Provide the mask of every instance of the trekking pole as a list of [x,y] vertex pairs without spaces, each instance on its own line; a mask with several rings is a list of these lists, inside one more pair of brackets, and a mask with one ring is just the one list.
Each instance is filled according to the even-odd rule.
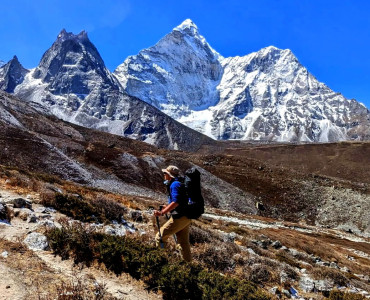
[[156,216],[156,220],[158,229],[159,232],[158,232],[160,240],[160,247],[163,248],[164,248],[164,244],[162,240],[162,235],[160,229],[160,225],[158,216]]

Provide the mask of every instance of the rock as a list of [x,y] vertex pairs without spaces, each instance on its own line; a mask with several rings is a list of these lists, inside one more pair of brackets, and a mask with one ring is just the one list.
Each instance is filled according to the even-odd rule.
[[133,221],[139,222],[143,222],[143,216],[141,212],[142,211],[140,211],[134,210],[136,211],[131,211],[130,216]]
[[17,217],[18,217],[24,221],[26,221],[33,213],[30,209],[26,208],[21,208],[23,209],[19,209],[19,211],[15,211],[18,213],[16,213]]
[[280,296],[281,294],[281,293],[278,287],[276,286],[274,287],[272,287],[269,291],[271,294]]
[[278,249],[282,247],[282,245],[280,241],[276,240],[277,241],[274,241],[271,245],[273,248]]
[[321,292],[325,292],[330,291],[333,287],[334,286],[333,283],[325,279],[323,280],[318,280],[314,281],[315,287],[315,289]]
[[0,220],[4,220],[9,221],[9,216],[8,209],[6,204],[0,203]]
[[336,262],[331,262],[330,264],[330,268],[340,269],[339,268],[339,267]]
[[3,258],[7,258],[8,257],[8,253],[9,252],[5,251],[1,253],[1,255]]
[[44,226],[48,228],[55,228],[56,226],[54,222],[50,220],[46,219],[47,220],[43,220],[38,223],[42,226]]
[[25,239],[24,241],[25,243],[28,247],[29,248],[33,250],[45,250],[49,247],[48,242],[46,236],[42,234],[35,232],[31,232]]
[[285,289],[283,289],[282,292],[282,294],[288,298],[291,298],[291,295],[289,291]]
[[104,227],[104,232],[107,234],[121,236],[125,236],[126,234],[126,230],[124,226],[120,225],[116,225],[110,226],[112,225],[108,225]]
[[282,284],[288,281],[289,280],[289,276],[288,275],[283,269],[280,273],[280,281]]
[[289,249],[285,246],[283,246],[282,245],[281,250],[286,251]]
[[11,201],[11,202],[14,206],[14,208],[25,208],[32,209],[32,203],[29,201],[23,198],[16,198]]
[[251,248],[247,248],[247,252],[252,255],[256,255],[255,251]]
[[313,291],[315,286],[314,281],[314,280],[307,276],[302,276],[300,279],[299,283],[299,287],[304,291],[307,292],[311,292]]
[[32,213],[33,214],[30,214],[27,220],[28,223],[37,223],[37,222],[39,219],[36,215]]
[[343,272],[349,272],[350,271],[348,267],[343,267],[339,269]]

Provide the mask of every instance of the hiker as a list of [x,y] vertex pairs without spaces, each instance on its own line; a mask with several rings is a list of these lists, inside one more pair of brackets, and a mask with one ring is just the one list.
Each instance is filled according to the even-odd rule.
[[154,211],[154,216],[163,216],[170,212],[171,216],[168,220],[160,229],[160,233],[157,233],[156,238],[157,247],[161,243],[165,243],[168,238],[172,235],[175,234],[177,238],[179,248],[180,248],[183,259],[189,263],[191,260],[191,255],[189,237],[189,231],[191,220],[185,214],[188,199],[187,198],[184,185],[180,181],[179,174],[180,176],[180,170],[175,166],[170,165],[166,169],[162,169],[169,197],[168,198],[168,205],[163,207],[161,211]]

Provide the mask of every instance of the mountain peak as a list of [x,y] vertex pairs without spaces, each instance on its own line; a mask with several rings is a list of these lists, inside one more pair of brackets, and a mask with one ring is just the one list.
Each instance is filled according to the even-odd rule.
[[193,35],[199,34],[198,32],[198,28],[195,24],[191,19],[186,19],[186,20],[181,23],[181,24],[174,28],[174,30],[182,32]]
[[78,34],[76,35],[71,32],[68,32],[64,29],[63,28],[57,37],[57,40],[61,42],[65,41],[66,40],[72,40],[70,39],[77,40],[84,40],[88,39],[87,32],[84,30],[83,30]]

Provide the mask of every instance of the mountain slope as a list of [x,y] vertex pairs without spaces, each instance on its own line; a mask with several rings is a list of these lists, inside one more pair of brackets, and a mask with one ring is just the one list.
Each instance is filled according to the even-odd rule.
[[29,71],[22,66],[19,62],[17,56],[14,56],[12,60],[2,66],[0,64],[0,89],[5,91],[9,93],[13,93],[16,86],[22,83],[24,79],[24,78]]
[[137,97],[155,106],[164,112],[176,118],[185,114],[193,110],[200,110],[209,106],[210,98],[217,102],[217,91],[215,88],[220,81],[223,69],[219,60],[221,56],[214,51],[199,33],[195,24],[190,20],[186,20],[158,42],[155,46],[143,50],[137,55],[128,57],[123,64],[118,67],[114,73],[128,93]]
[[[171,164],[177,164],[183,171],[193,166],[191,162],[182,157],[182,152],[170,152],[139,141],[91,129],[68,123],[54,117],[43,114],[31,107],[28,102],[23,101],[0,91],[0,143],[4,146],[0,148],[0,164],[42,174],[52,174],[63,179],[81,183],[94,188],[102,188],[113,192],[165,200],[162,169]],[[212,206],[233,209],[246,213],[255,212],[254,203],[254,196],[237,188],[206,171],[201,165],[197,167],[202,174],[202,180],[206,188],[204,195],[207,203]]]
[[38,104],[42,109],[64,120],[87,127],[96,129],[144,141],[164,148],[190,150],[198,149],[201,144],[212,140],[190,129],[175,121],[152,106],[125,93],[117,80],[106,67],[96,48],[90,41],[84,31],[77,35],[62,30],[54,44],[46,51],[41,60],[39,66],[26,75],[25,80],[17,86],[14,92],[21,99]]
[[269,140],[275,141],[322,142],[329,142],[353,139],[370,139],[370,111],[356,100],[349,100],[329,89],[325,84],[321,83],[302,66],[290,50],[282,50],[275,47],[268,47],[243,57],[224,58],[214,51],[199,33],[195,24],[187,20],[152,47],[141,51],[138,55],[129,57],[116,69],[114,73],[128,93],[147,101],[184,124],[216,139]]

